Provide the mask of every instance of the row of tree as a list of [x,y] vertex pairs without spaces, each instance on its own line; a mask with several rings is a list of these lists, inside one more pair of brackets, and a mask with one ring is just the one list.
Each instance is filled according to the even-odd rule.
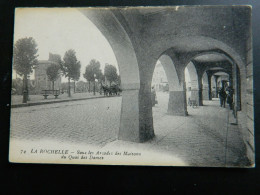
[[95,93],[95,84],[96,82],[100,83],[101,86],[105,81],[106,80],[108,81],[110,86],[111,86],[111,83],[114,82],[119,85],[120,83],[120,77],[117,73],[117,71],[116,67],[110,64],[106,64],[105,66],[104,75],[102,72],[100,68],[100,62],[94,59],[93,58],[87,66],[86,67],[84,75],[83,73],[84,78],[88,81],[89,85],[89,90],[90,88],[90,84],[92,81],[94,89],[93,88],[94,95]]
[[[71,86],[70,81],[73,80],[74,82],[74,94],[75,92],[75,82],[79,80],[80,76],[80,71],[81,65],[79,61],[77,60],[75,51],[73,50],[68,50],[65,54],[63,60],[60,59],[62,58],[58,55],[51,55],[51,59],[48,60],[53,61],[57,64],[53,64],[47,68],[46,73],[48,77],[48,79],[52,82],[53,90],[54,88],[54,82],[58,79],[60,70],[61,69],[64,76],[68,78],[68,95],[71,96]],[[93,58],[87,66],[86,67],[84,75],[83,73],[84,78],[88,81],[89,86],[89,90],[91,81],[94,88],[93,91],[95,95],[95,84],[96,82],[100,83],[100,85],[105,82],[105,77],[111,86],[111,83],[114,82],[118,84],[120,84],[120,77],[117,73],[117,70],[115,66],[108,64],[105,65],[104,75],[100,68],[100,62],[94,59]]]
[[[14,68],[19,75],[23,77],[23,87],[24,91],[23,102],[27,102],[28,96],[28,83],[27,78],[32,72],[34,66],[38,64],[38,59],[37,51],[38,53],[37,45],[35,41],[32,37],[19,39],[15,44],[14,49],[14,58],[13,62]],[[74,91],[75,89],[75,81],[79,81],[80,75],[81,63],[77,60],[76,53],[73,49],[69,49],[71,50],[66,51],[62,60],[60,55],[55,55],[51,54],[49,57],[49,60],[55,62],[47,68],[46,73],[49,79],[52,83],[52,87],[54,91],[54,82],[59,78],[60,74],[68,78],[68,96],[71,96],[70,83],[72,79],[74,82]],[[118,83],[120,82],[120,78],[114,65],[106,64],[105,67],[104,75],[100,68],[100,62],[94,59],[93,58],[86,67],[84,75],[83,75],[89,83],[93,82],[95,87],[95,82],[103,83],[106,78],[110,83],[114,82]],[[95,88],[94,92],[95,94]]]

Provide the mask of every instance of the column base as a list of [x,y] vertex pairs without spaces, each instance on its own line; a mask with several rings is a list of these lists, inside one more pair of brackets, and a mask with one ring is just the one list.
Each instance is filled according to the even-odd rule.
[[210,100],[209,95],[209,91],[207,89],[203,89],[203,100]]
[[152,114],[151,99],[149,94],[145,94],[141,93],[141,95],[139,90],[124,90],[122,93],[122,101],[120,121],[120,125],[118,137],[119,141],[120,140],[135,142],[139,142],[138,143],[147,141],[151,139],[156,135],[154,135],[153,122]]
[[202,101],[203,100],[199,97],[201,97],[200,94],[200,90],[191,90],[191,95],[190,99],[192,100],[196,100],[196,101],[198,105],[199,106],[203,106]]
[[185,91],[170,91],[169,94],[169,98],[168,109],[167,113],[170,115],[181,116],[187,116],[188,114],[187,110],[186,95]]

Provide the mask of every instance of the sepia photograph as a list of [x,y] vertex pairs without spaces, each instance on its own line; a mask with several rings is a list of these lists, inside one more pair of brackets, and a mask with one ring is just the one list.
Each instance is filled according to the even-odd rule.
[[201,167],[227,167],[250,168],[255,167],[253,66],[251,6],[235,6],[183,6],[129,7],[27,8],[15,8],[13,51],[11,102],[9,161],[16,163],[87,164],[104,165],[184,166]]

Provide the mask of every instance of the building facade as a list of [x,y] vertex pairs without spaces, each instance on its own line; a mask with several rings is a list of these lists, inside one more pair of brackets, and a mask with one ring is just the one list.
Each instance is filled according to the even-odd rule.
[[152,86],[154,87],[156,91],[168,91],[168,82],[166,74],[164,69],[160,61],[158,61],[155,67],[152,80]]
[[[35,93],[39,94],[43,91],[41,90],[51,90],[52,88],[52,83],[48,78],[46,71],[49,66],[53,64],[57,64],[56,62],[49,60],[39,60],[37,66],[36,65],[34,69],[35,79]],[[60,73],[58,78],[54,83],[54,89],[56,90],[60,90],[61,88],[61,75]]]

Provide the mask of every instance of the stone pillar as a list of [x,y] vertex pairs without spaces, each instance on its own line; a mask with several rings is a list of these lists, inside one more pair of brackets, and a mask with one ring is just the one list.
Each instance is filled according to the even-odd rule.
[[209,100],[209,88],[207,84],[206,84],[204,85],[203,86],[203,91],[202,89],[203,96],[203,100]]
[[179,87],[179,88],[175,90],[169,91],[169,96],[168,109],[167,113],[171,115],[182,116],[187,116],[188,114],[187,110],[186,93],[186,88],[184,80]]
[[141,84],[139,94],[139,120],[140,138],[140,142],[143,142],[151,139],[154,137],[153,118],[152,104],[151,91],[151,85],[147,83],[143,84]]
[[233,87],[233,79],[232,74],[229,74],[229,83],[230,87],[234,88]]
[[216,96],[218,99],[218,94],[217,81],[219,76],[215,75],[214,74],[215,83],[215,88],[216,86],[215,90]]
[[191,89],[191,95],[190,99],[193,100],[197,100],[195,101],[199,102],[199,89]]
[[233,79],[234,95],[235,95],[234,102],[237,109],[239,112],[241,109],[241,107],[240,94],[241,96],[240,91],[240,77],[239,70],[236,64],[234,63],[232,67],[233,71]]
[[139,87],[123,87],[122,96],[122,101],[120,121],[120,125],[118,139],[127,141],[138,142],[143,142],[148,140],[154,137],[153,120],[152,115],[151,96],[151,92],[148,90],[139,89]]
[[192,100],[196,100],[196,101],[198,104],[198,106],[202,106],[203,105],[202,100],[202,83],[200,80],[198,83],[198,88],[192,88],[191,91],[191,95],[190,99]]
[[205,79],[202,87],[203,91],[202,89],[203,100],[211,100],[211,79],[209,78],[211,78],[208,74],[210,73],[207,73],[207,80]]
[[203,91],[202,80],[202,76],[200,73],[198,76],[198,106],[203,106]]
[[208,75],[208,90],[209,94],[208,92],[209,100],[212,100],[212,96],[211,87],[211,75]]

